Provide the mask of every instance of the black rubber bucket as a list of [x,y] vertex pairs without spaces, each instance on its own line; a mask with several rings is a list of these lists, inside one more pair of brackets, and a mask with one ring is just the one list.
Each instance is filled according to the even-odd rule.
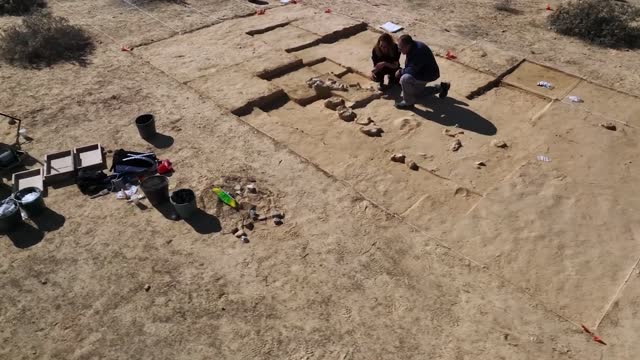
[[144,139],[149,139],[153,138],[156,134],[155,119],[152,114],[144,114],[137,117],[135,121],[136,126],[140,135]]
[[149,201],[153,205],[159,205],[165,203],[169,201],[169,179],[165,176],[159,175],[156,175],[145,178],[141,183],[141,187],[143,192]]
[[35,216],[43,212],[46,208],[42,194],[42,192],[39,188],[33,187],[28,187],[17,191],[19,192],[14,193],[13,198],[26,213],[30,217]]
[[181,190],[174,191],[171,195],[170,200],[174,207],[176,211],[181,218],[186,219],[192,216],[196,209],[197,210],[195,193],[190,189],[179,189]]
[[9,207],[5,211],[0,213],[0,233],[7,233],[18,227],[23,221],[18,202],[11,198],[6,199],[1,201],[0,204],[1,207]]

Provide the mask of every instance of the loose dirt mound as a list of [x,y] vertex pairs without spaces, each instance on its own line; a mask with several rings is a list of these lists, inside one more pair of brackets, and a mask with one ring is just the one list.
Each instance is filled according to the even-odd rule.
[[[221,224],[223,231],[228,233],[235,229],[240,229],[243,225],[251,231],[251,226],[245,226],[253,222],[254,224],[271,222],[273,213],[278,212],[284,215],[284,211],[278,201],[278,196],[267,187],[265,182],[252,177],[239,175],[227,175],[211,181],[208,186],[201,191],[200,201],[204,210],[218,218]],[[224,204],[211,189],[218,187],[234,197],[238,204],[236,209]],[[256,211],[254,220],[249,212],[252,208]]]

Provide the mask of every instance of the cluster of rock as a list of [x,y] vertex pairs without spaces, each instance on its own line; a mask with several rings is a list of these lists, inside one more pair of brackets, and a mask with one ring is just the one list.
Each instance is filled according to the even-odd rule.
[[321,98],[327,98],[331,96],[331,90],[344,91],[348,91],[349,89],[348,85],[344,84],[332,79],[330,79],[327,81],[317,78],[312,78],[308,80],[307,79],[306,83],[308,87],[313,89]]
[[325,100],[325,108],[336,111],[340,119],[346,122],[351,122],[355,121],[357,125],[362,125],[360,132],[371,137],[380,137],[384,133],[383,129],[375,125],[374,121],[369,117],[365,119],[363,118],[358,118],[357,114],[351,108],[347,107],[343,98],[337,97],[332,97]]
[[403,154],[399,153],[391,156],[390,160],[393,162],[401,163],[406,164],[409,169],[414,171],[418,171],[419,167],[415,161],[405,158],[407,157]]

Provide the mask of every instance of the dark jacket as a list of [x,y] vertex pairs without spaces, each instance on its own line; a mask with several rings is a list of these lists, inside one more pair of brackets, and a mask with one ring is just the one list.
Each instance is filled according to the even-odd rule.
[[437,80],[440,76],[439,68],[435,58],[430,48],[425,44],[416,40],[406,56],[405,67],[403,70],[402,74],[409,74],[418,80],[429,82]]
[[374,66],[380,62],[397,63],[399,64],[400,56],[401,55],[397,45],[393,44],[392,52],[391,50],[392,55],[385,55],[387,54],[379,55],[377,54],[375,48],[372,51],[372,61],[374,65]]

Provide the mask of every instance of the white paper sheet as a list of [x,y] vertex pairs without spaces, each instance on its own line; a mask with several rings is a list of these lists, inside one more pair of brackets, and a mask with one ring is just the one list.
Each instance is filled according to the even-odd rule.
[[399,31],[403,29],[403,27],[399,25],[395,24],[391,22],[387,22],[379,27],[388,32],[394,33]]

